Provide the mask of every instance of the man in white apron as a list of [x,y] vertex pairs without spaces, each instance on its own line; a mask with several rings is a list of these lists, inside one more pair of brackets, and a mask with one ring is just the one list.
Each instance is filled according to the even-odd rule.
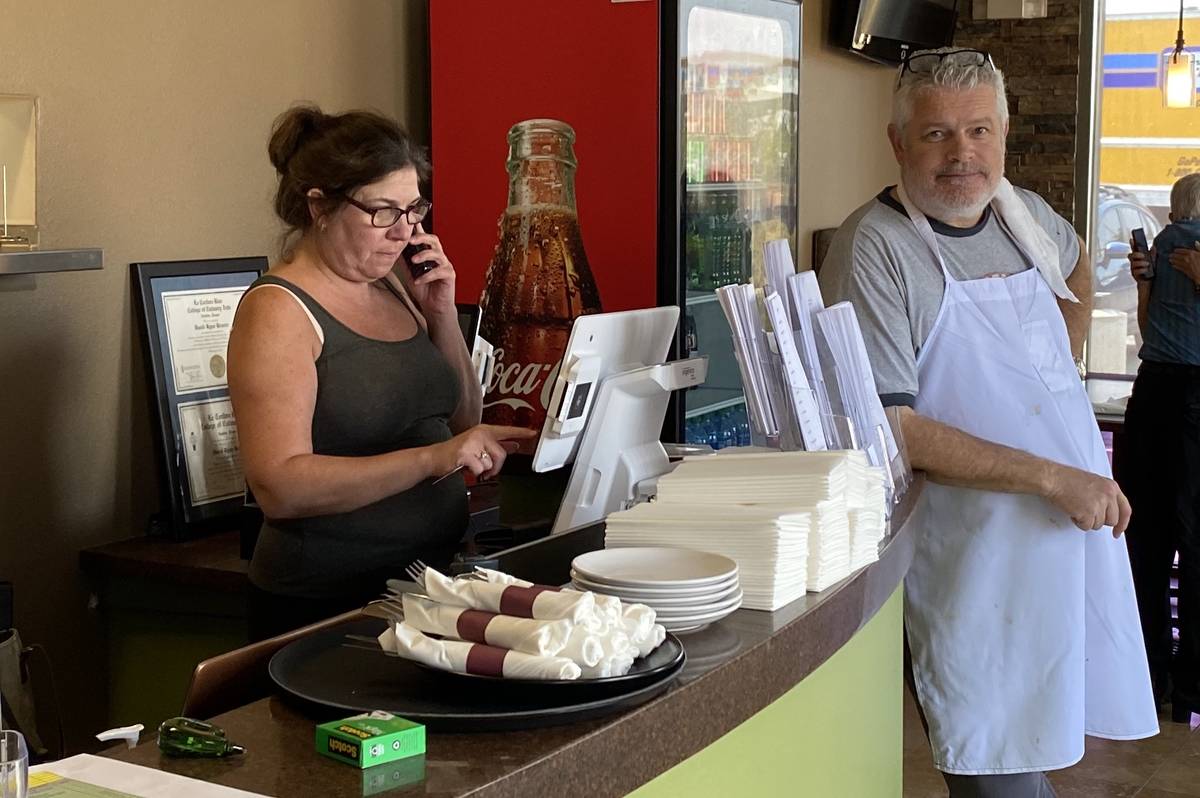
[[1133,740],[1157,734],[1158,728],[1125,544],[1118,537],[1129,521],[1129,505],[1111,478],[1107,456],[1076,365],[1091,316],[1092,276],[1085,249],[1067,222],[1032,192],[1014,189],[1002,176],[1008,119],[1003,77],[984,52],[946,49],[913,53],[900,68],[889,135],[901,172],[901,184],[887,189],[848,218],[835,237],[819,275],[827,301],[851,300],[856,307],[884,404],[904,406],[903,431],[913,465],[930,476],[918,510],[921,531],[913,566],[906,580],[906,624],[918,700],[925,714],[936,766],[945,774],[952,796],[1053,796],[1045,771],[1073,766],[1084,754],[1084,735]]

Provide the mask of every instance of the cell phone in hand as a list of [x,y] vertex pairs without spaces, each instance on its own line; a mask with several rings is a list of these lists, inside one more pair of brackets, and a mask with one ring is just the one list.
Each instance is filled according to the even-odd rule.
[[[1134,251],[1149,255],[1150,248],[1143,228],[1136,228],[1131,231],[1131,235],[1134,245]],[[1154,278],[1154,264],[1152,259],[1148,259],[1146,268],[1141,279],[1148,280]]]
[[418,278],[437,267],[436,261],[413,262],[412,258],[418,253],[432,248],[427,244],[410,244],[402,250],[402,256],[409,269],[411,275],[414,279]]
[[1135,251],[1149,254],[1149,247],[1145,233],[1143,228],[1136,228],[1131,231],[1131,235],[1135,246]]

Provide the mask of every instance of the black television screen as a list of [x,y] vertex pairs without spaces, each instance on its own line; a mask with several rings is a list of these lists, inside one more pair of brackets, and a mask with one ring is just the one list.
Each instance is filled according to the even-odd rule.
[[875,61],[888,64],[898,64],[910,50],[948,46],[952,44],[956,25],[958,0],[844,0],[833,4],[831,11],[831,33],[834,44]]

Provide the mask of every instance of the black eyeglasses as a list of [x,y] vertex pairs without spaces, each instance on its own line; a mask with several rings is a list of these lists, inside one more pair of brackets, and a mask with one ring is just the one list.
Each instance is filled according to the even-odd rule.
[[344,200],[355,207],[370,215],[372,225],[377,228],[388,228],[405,218],[409,224],[415,226],[425,218],[431,209],[432,202],[424,198],[420,198],[408,207],[403,209],[392,206],[386,206],[375,208],[369,207],[347,195],[341,195]]
[[899,87],[905,75],[909,73],[932,73],[943,60],[949,60],[954,66],[985,67],[994,70],[995,66],[990,54],[984,51],[964,48],[955,50],[940,51],[919,50],[909,53],[901,63],[895,88]]

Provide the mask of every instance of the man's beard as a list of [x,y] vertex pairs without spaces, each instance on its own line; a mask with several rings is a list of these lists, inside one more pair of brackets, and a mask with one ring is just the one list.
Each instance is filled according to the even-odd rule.
[[[986,184],[981,190],[968,192],[956,189],[952,186],[939,187],[935,181],[932,185],[920,175],[914,174],[910,167],[902,166],[902,177],[904,188],[913,202],[925,215],[941,221],[969,218],[976,219],[980,217],[995,195],[1000,178],[992,179],[991,175],[985,175]],[[951,171],[939,174],[955,174],[959,172]]]

